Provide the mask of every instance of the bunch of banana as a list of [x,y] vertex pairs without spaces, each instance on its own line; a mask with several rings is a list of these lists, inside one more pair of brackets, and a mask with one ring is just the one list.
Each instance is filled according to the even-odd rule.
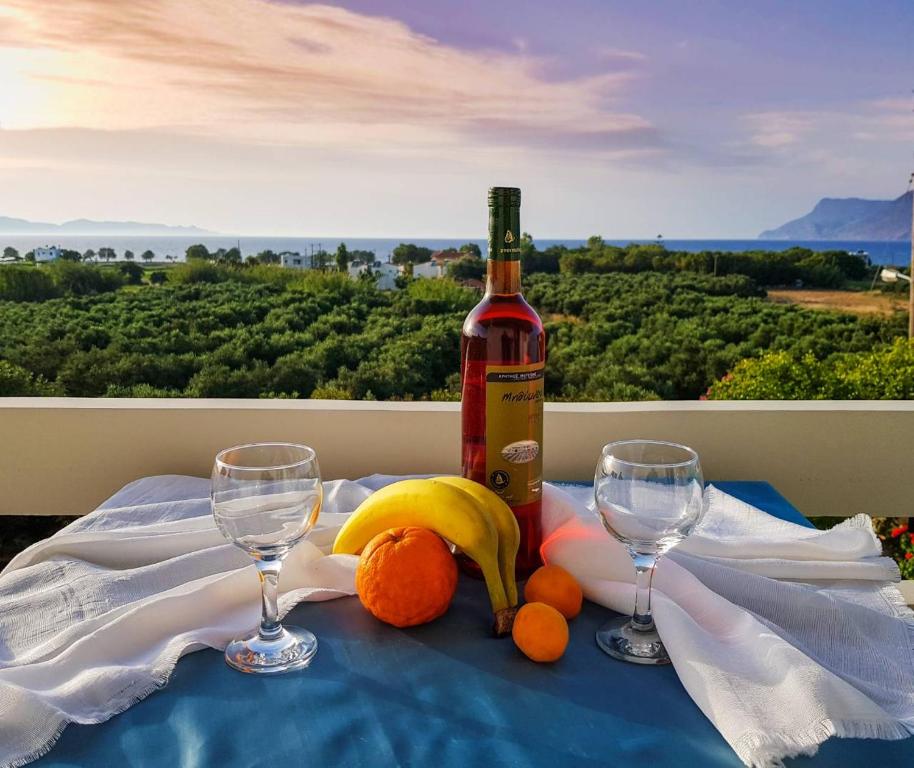
[[432,479],[413,479],[396,482],[375,492],[352,513],[339,532],[333,546],[334,554],[358,554],[375,535],[394,527],[417,526],[432,530],[455,546],[478,564],[484,577],[495,618],[494,634],[501,636],[510,633],[518,601],[517,587],[514,574],[515,562],[520,537],[518,524],[509,506],[492,491],[476,482],[456,477],[441,477]]

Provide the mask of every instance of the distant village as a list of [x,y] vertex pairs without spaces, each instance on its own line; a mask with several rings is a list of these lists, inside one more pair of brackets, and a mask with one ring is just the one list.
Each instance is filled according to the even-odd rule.
[[[343,266],[351,279],[371,276],[381,290],[395,290],[398,286],[397,279],[402,276],[431,279],[448,276],[448,266],[466,258],[479,258],[478,251],[448,249],[431,252],[411,246],[405,246],[425,253],[418,254],[419,261],[406,260],[404,264],[376,260],[373,251],[345,251],[332,254],[320,249],[307,253],[284,251],[277,253],[267,251],[241,259],[239,248],[221,249],[210,253],[203,245],[194,245],[187,249],[187,260],[198,258],[224,263],[273,264],[289,269],[306,270],[341,271]],[[80,261],[84,263],[133,262],[138,258],[130,249],[119,255],[111,248],[102,248],[81,253],[56,246],[49,245],[36,248],[22,255],[14,248],[6,247],[0,255],[0,264],[25,263],[47,264],[59,260]],[[155,262],[157,255],[148,250],[139,255],[139,259],[151,266],[162,266],[161,261]],[[178,257],[167,255],[163,258],[167,264],[178,263]]]

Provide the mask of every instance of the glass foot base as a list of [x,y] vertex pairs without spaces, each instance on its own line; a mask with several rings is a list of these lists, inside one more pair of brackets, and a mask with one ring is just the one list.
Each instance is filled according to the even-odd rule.
[[312,632],[293,626],[284,626],[275,638],[267,640],[260,636],[259,629],[228,644],[225,651],[225,658],[228,665],[242,672],[256,674],[279,674],[307,667],[316,653],[318,644],[317,639]]
[[611,657],[628,662],[650,665],[669,664],[670,660],[656,629],[645,630],[633,628],[631,619],[627,617],[620,617],[607,623],[596,632],[595,638],[599,647]]

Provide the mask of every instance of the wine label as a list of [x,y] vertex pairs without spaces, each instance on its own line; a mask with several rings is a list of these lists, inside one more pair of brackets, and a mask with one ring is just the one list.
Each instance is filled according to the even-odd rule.
[[542,439],[543,433],[544,363],[527,365],[486,365],[486,469],[487,485],[510,505],[515,506],[539,500],[542,492]]

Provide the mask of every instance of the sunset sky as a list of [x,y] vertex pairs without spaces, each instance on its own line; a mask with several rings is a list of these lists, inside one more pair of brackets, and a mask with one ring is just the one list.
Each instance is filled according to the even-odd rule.
[[894,197],[902,193],[914,164],[914,4],[909,0],[712,1],[504,0],[351,0],[330,4],[249,0],[0,0],[0,214],[52,222],[78,217],[191,224],[230,234],[479,237],[485,233],[485,189],[493,183],[524,188],[523,227],[540,237],[748,237],[804,213],[822,196]]

